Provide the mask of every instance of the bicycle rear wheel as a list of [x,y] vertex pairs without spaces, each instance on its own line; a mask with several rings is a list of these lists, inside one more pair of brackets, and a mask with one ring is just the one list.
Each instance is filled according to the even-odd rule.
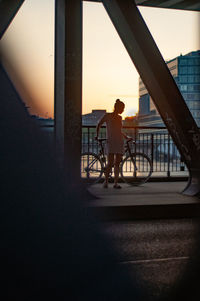
[[127,183],[133,185],[140,185],[146,182],[147,182],[151,175],[153,170],[152,165],[152,163],[148,156],[142,153],[132,153],[131,156],[127,156],[122,162],[120,166],[120,170],[122,179]]
[[88,183],[93,184],[98,182],[102,176],[103,172],[103,164],[100,158],[94,153],[83,153],[81,156],[81,177],[82,179],[86,179]]

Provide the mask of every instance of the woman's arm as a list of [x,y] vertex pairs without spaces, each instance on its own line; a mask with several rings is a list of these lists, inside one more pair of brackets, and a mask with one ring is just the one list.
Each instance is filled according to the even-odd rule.
[[98,139],[99,133],[99,131],[102,125],[106,120],[106,113],[100,120],[97,125],[96,130],[96,135],[95,139]]
[[125,134],[122,132],[122,134],[125,139],[129,139],[131,137],[129,137]]

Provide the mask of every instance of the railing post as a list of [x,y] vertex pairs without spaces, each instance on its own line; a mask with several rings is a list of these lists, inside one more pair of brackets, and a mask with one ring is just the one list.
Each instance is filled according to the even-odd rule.
[[137,130],[135,126],[134,129],[134,138],[135,142],[134,147],[134,151],[136,154],[137,149],[136,144],[136,132]]
[[90,129],[88,125],[87,130],[87,152],[90,152]]
[[151,157],[152,165],[153,167],[154,155],[154,135],[155,134],[151,133]]
[[168,131],[168,166],[167,173],[167,177],[170,177],[170,136]]

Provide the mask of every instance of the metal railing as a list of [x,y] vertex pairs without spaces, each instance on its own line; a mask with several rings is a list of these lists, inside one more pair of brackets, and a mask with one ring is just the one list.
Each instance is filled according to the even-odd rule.
[[[149,156],[153,164],[153,177],[188,177],[188,171],[186,166],[182,160],[180,154],[166,128],[164,127],[123,127],[123,132],[134,139],[137,143],[132,145],[132,152],[140,152],[144,153]],[[91,152],[98,153],[99,149],[98,143],[96,142],[94,138],[96,134],[96,126],[82,126],[82,152]],[[106,128],[102,127],[100,131],[100,138],[106,138]]]
[[[147,154],[151,160],[153,164],[153,172],[152,177],[163,177],[167,178],[174,177],[179,177],[183,178],[188,177],[189,174],[186,166],[182,160],[180,154],[166,128],[164,127],[131,127],[125,126],[122,131],[134,139],[137,143],[132,145],[132,152],[141,152]],[[82,152],[91,152],[98,153],[99,149],[98,143],[94,138],[96,135],[96,126],[82,126]],[[45,125],[41,127],[47,134],[50,138],[50,140],[54,141],[53,137],[54,125]],[[100,138],[106,138],[106,127],[102,127],[100,131]]]

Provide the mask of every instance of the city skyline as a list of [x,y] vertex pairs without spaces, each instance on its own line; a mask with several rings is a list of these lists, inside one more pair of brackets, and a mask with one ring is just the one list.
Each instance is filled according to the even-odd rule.
[[[54,77],[53,73],[54,67],[54,0],[48,0],[40,1],[36,0],[26,0],[19,12],[5,34],[0,44],[1,55],[8,72],[22,98],[31,109],[32,114],[49,117],[53,117],[53,113],[54,105],[53,101],[54,87]],[[126,105],[123,117],[134,115],[138,110],[138,103],[139,95],[138,91],[139,83],[139,76],[108,16],[102,4],[100,3],[89,3],[84,1],[83,8],[83,114],[89,113],[94,109],[105,109],[111,112],[116,98],[120,98]],[[183,55],[189,52],[199,49],[199,31],[198,27],[199,13],[195,12],[165,9],[138,7],[153,36],[165,60],[172,59],[182,53]]]

